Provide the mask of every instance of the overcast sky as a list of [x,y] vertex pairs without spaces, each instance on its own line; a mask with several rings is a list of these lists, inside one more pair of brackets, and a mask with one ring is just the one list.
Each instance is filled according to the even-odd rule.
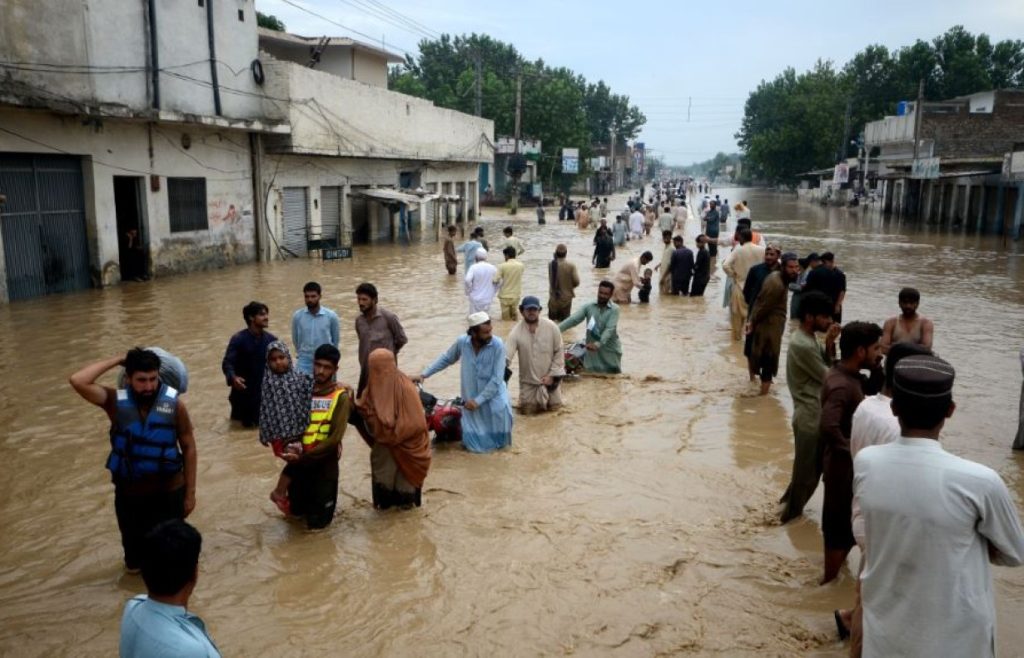
[[[920,39],[928,41],[958,23],[974,34],[987,33],[993,41],[1024,38],[1024,0],[895,0],[849,4],[832,2],[740,0],[732,2],[684,2],[680,0],[654,0],[629,3],[586,0],[522,0],[512,3],[473,0],[291,0],[347,28],[311,16],[281,0],[256,0],[257,10],[282,18],[289,32],[310,36],[351,36],[365,41],[369,37],[402,54],[416,51],[416,44],[426,35],[482,33],[514,45],[527,60],[541,58],[550,65],[569,67],[593,82],[603,79],[616,93],[627,94],[649,119],[638,141],[673,164],[685,164],[710,158],[718,151],[737,151],[735,139],[747,94],[762,80],[771,78],[788,66],[805,71],[819,58],[830,59],[840,66],[869,43],[880,43],[892,49]],[[414,26],[381,8],[390,9],[419,24]]]

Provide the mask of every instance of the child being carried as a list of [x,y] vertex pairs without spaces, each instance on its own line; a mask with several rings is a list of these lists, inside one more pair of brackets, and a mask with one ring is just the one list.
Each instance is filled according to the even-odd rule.
[[[297,371],[294,367],[288,348],[282,341],[274,341],[268,347],[266,368],[262,384],[259,420],[259,436],[261,444],[271,446],[275,456],[290,462],[303,453],[303,436],[309,423],[313,386],[313,379],[311,375]],[[288,490],[291,480],[284,469],[281,473],[277,485],[270,495],[270,499],[285,513],[289,513]]]

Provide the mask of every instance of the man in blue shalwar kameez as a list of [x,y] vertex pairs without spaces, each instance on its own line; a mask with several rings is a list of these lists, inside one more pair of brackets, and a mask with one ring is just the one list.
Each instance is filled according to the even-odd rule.
[[471,452],[484,453],[500,449],[510,445],[513,420],[510,401],[504,378],[506,359],[506,349],[501,339],[492,335],[491,320],[486,312],[478,312],[469,315],[469,328],[466,335],[461,336],[443,353],[418,376],[412,378],[414,382],[419,382],[461,360],[461,396],[465,402],[461,423],[462,427],[462,441],[465,448]]

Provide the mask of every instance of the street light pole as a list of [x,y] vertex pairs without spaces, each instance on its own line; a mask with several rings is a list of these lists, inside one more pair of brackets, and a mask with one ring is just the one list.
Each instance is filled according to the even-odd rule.
[[[521,71],[517,77],[516,88],[516,98],[514,132],[514,161],[518,167],[520,152],[521,122],[522,86],[522,76]],[[521,173],[518,170],[514,173],[510,209],[510,214],[517,215],[519,202],[519,186]]]
[[609,129],[610,135],[610,160],[609,164],[610,174],[610,193],[614,193],[616,185],[615,158],[615,150],[616,130],[613,124]]

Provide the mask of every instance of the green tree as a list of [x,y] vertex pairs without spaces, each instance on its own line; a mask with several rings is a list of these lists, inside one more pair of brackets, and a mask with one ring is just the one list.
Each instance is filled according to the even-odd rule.
[[286,30],[285,24],[275,16],[261,13],[257,11],[257,26],[281,32],[287,31]]

